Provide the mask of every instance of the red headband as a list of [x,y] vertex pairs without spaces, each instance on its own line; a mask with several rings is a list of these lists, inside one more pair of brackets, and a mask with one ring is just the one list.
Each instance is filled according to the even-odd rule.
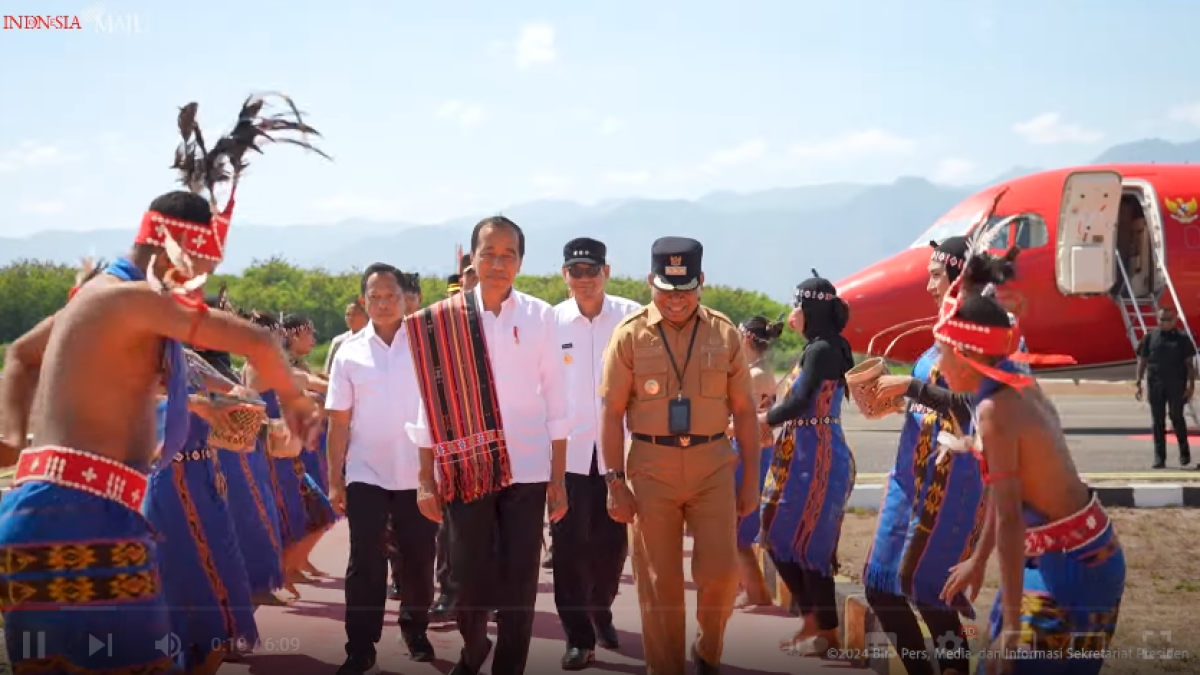
[[213,215],[209,223],[196,223],[169,217],[155,211],[145,212],[134,244],[140,244],[163,247],[167,235],[174,239],[188,256],[219,263],[223,260],[226,240],[234,207],[234,198],[232,193],[223,213]]
[[[1036,355],[1020,351],[1021,336],[1018,319],[1012,317],[1010,327],[988,326],[957,316],[961,303],[961,283],[964,277],[960,276],[951,286],[946,295],[941,308],[939,318],[933,329],[935,339],[950,346],[958,355],[972,355],[1007,358],[1011,361],[1042,365],[1070,365],[1076,363],[1073,357],[1062,355]],[[1036,380],[1032,374],[1013,373],[998,369],[968,358],[967,362],[984,376],[1018,389],[1031,385]]]

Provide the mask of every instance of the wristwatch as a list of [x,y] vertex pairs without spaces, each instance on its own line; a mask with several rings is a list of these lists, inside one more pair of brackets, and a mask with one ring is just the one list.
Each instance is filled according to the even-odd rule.
[[605,477],[606,483],[611,484],[619,481],[624,483],[626,476],[624,471],[613,470],[611,469],[606,472]]

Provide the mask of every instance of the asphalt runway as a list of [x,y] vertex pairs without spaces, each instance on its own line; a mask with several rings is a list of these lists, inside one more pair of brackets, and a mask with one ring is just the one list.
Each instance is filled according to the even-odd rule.
[[[1060,395],[1051,397],[1060,414],[1075,463],[1081,473],[1092,474],[1127,472],[1150,473],[1153,460],[1153,445],[1150,439],[1150,413],[1147,405],[1124,396],[1098,396]],[[880,482],[868,474],[884,474],[891,470],[903,420],[900,414],[873,421],[865,419],[851,401],[845,401],[842,410],[843,427],[855,455],[860,482]],[[1178,455],[1173,438],[1169,436],[1167,471],[1175,474],[1179,470]],[[1200,458],[1200,441],[1193,430],[1194,457]],[[1196,479],[1200,479],[1200,472],[1192,472]]]

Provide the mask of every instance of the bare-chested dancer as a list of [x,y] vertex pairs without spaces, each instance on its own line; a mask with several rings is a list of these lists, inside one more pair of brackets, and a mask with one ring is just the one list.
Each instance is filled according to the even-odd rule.
[[[316,406],[293,384],[287,362],[269,333],[231,316],[200,311],[141,283],[124,281],[103,274],[86,285],[49,326],[36,396],[38,415],[32,422],[37,447],[22,452],[11,491],[0,504],[0,554],[21,564],[7,566],[0,575],[18,593],[3,600],[5,630],[15,671],[46,669],[51,672],[120,667],[144,667],[144,672],[170,672],[174,663],[154,646],[171,628],[155,565],[155,550],[151,532],[140,512],[155,444],[155,409],[164,372],[164,357],[181,341],[191,341],[246,355],[283,395],[295,430],[302,434]],[[88,635],[112,634],[112,656],[89,653]],[[21,650],[26,635],[38,635],[38,649]],[[113,611],[61,611],[65,606]]]
[[[1014,319],[986,289],[1011,277],[1015,249],[1003,258],[969,255],[959,280],[948,294],[934,333],[941,353],[940,368],[948,385],[957,392],[975,392],[975,434],[964,439],[941,439],[949,448],[976,453],[981,459],[984,479],[989,488],[989,506],[984,518],[990,518],[1000,565],[1000,589],[991,616],[991,659],[983,665],[986,672],[1037,673],[1099,673],[1115,627],[1125,579],[1125,559],[1109,518],[1098,500],[1081,479],[1071,457],[1057,414],[1021,361],[1042,360],[1018,353],[1019,329]],[[950,581],[978,591],[986,562],[985,557],[970,572]]]

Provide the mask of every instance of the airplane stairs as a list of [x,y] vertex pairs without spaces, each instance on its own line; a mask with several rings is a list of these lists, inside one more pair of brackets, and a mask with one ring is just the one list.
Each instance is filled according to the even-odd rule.
[[[1122,292],[1115,300],[1121,311],[1127,334],[1135,355],[1142,337],[1158,326],[1157,311],[1162,290],[1150,295],[1139,297],[1133,292],[1130,280],[1122,260],[1117,256],[1117,262],[1122,281]],[[1150,249],[1156,271],[1161,274],[1165,282],[1165,290],[1169,292],[1174,302],[1180,324],[1194,344],[1195,338],[1186,321],[1186,317],[1165,265],[1161,263],[1159,256],[1155,254],[1153,245]],[[1186,403],[1186,414],[1195,428],[1200,428],[1200,413],[1193,398]],[[1200,356],[1196,356],[1196,365],[1200,370]]]

